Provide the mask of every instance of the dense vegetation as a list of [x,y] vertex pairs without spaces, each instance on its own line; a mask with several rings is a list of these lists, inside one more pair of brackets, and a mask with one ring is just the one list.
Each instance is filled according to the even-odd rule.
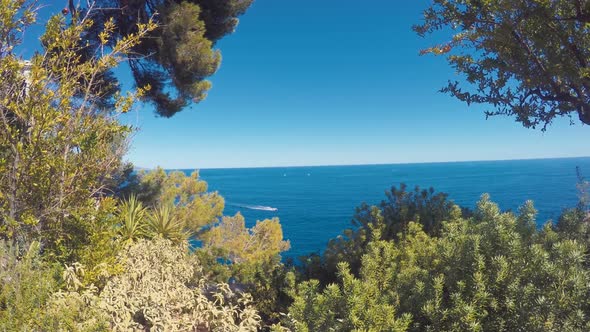
[[[443,192],[393,187],[378,206],[358,206],[351,228],[332,241],[321,255],[305,256],[298,265],[283,264],[280,254],[289,248],[277,219],[259,221],[248,229],[242,215],[223,216],[224,200],[217,192],[211,192],[196,172],[135,171],[122,161],[133,129],[120,123],[117,116],[130,110],[137,98],[161,94],[166,77],[152,82],[124,95],[111,86],[108,72],[139,51],[156,52],[156,58],[143,59],[164,67],[181,91],[188,84],[198,85],[181,97],[201,95],[202,80],[212,72],[188,75],[174,70],[186,62],[173,54],[197,39],[202,47],[193,62],[206,66],[214,66],[198,57],[209,52],[213,42],[234,29],[235,19],[252,1],[196,1],[171,4],[157,20],[148,18],[158,2],[138,1],[138,10],[123,19],[86,10],[68,23],[62,15],[51,18],[41,39],[43,50],[27,62],[15,55],[21,33],[35,21],[35,5],[22,0],[0,0],[0,245],[0,331],[258,331],[590,331],[590,220],[588,216],[588,182],[580,179],[580,205],[565,211],[558,221],[538,228],[533,202],[525,202],[517,213],[503,212],[484,194],[473,212],[456,206]],[[179,35],[180,45],[166,45],[170,32]],[[195,30],[179,23],[198,17]]]
[[516,214],[503,212],[483,194],[472,217],[466,219],[456,205],[441,225],[439,236],[428,235],[420,223],[411,222],[391,241],[384,234],[386,226],[378,216],[371,228],[373,240],[366,245],[358,277],[353,274],[348,263],[342,261],[338,266],[338,281],[323,288],[315,279],[298,284],[290,310],[290,326],[299,331],[587,331],[590,327],[588,294],[590,296],[587,243],[580,229],[572,230],[571,235],[560,231],[561,224],[586,224],[576,210],[568,212],[556,228],[548,224],[540,230],[536,230],[534,206],[527,201]]

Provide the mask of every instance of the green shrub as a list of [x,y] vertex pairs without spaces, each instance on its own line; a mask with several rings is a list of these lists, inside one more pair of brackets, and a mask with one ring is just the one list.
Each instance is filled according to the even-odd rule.
[[55,293],[50,302],[49,309],[54,314],[63,311],[69,313],[52,317],[53,325],[61,329],[85,331],[89,328],[98,328],[106,321],[110,329],[119,331],[138,330],[163,331],[255,331],[259,325],[259,317],[252,305],[251,298],[248,294],[235,292],[225,283],[213,283],[204,277],[199,264],[195,257],[189,254],[187,244],[177,245],[168,240],[157,238],[151,240],[141,239],[123,249],[118,256],[118,263],[123,267],[123,272],[110,278],[101,291],[92,286],[84,287],[79,281],[83,272],[81,266],[69,267],[64,275],[68,290]]
[[8,242],[0,241],[0,331],[40,330],[44,328],[41,318],[44,314],[44,305],[58,286],[57,282],[59,270],[43,261],[39,255],[39,242],[34,242],[26,250]]
[[420,224],[412,222],[393,240],[384,239],[382,235],[383,226],[372,228],[372,238],[363,257],[359,277],[351,273],[347,263],[339,264],[339,282],[323,290],[317,287],[317,282],[308,281],[298,287],[290,313],[289,323],[292,328],[302,331],[318,330],[318,322],[324,322],[321,330],[358,331],[588,331],[590,327],[590,279],[586,243],[558,235],[549,224],[539,231],[534,227],[535,210],[530,202],[524,205],[517,216],[511,213],[504,213],[484,195],[478,205],[473,218],[463,218],[457,206],[443,225],[439,237],[434,237],[424,232]]

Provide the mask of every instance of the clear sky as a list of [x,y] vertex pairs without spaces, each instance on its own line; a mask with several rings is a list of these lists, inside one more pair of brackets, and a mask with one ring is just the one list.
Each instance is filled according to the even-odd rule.
[[[590,128],[579,123],[571,127],[568,120],[557,121],[544,133],[539,130],[526,129],[509,117],[485,118],[482,107],[469,107],[438,91],[448,80],[457,78],[442,57],[418,56],[419,50],[431,45],[431,41],[420,38],[410,28],[421,21],[421,12],[430,1],[424,0],[379,0],[363,1],[341,0],[257,0],[242,18],[236,32],[217,43],[223,54],[222,68],[211,79],[213,87],[205,101],[186,110],[169,119],[157,118],[150,107],[142,105],[122,120],[140,127],[133,140],[128,159],[140,167],[191,168],[355,164],[509,159],[589,156]],[[56,12],[64,6],[58,1]]]

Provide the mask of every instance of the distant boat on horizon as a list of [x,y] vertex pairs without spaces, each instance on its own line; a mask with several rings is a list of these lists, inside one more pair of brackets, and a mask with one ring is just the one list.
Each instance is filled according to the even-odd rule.
[[249,208],[251,208],[251,209],[267,211],[278,211],[278,208],[263,206],[254,206]]
[[236,204],[228,203],[228,205],[238,207],[254,210],[267,211],[278,211],[278,208],[268,206],[256,205]]

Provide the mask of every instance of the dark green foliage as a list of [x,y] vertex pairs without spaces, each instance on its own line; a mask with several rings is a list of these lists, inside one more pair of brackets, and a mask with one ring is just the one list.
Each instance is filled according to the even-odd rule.
[[[153,37],[147,42],[143,43],[137,51],[146,54],[152,52],[156,55],[139,61],[130,62],[135,79],[140,84],[149,84],[151,88],[147,95],[157,108],[158,114],[166,117],[170,117],[187,105],[191,101],[198,102],[204,99],[211,84],[204,79],[216,72],[221,60],[220,52],[212,50],[212,42],[204,37],[205,31],[205,25],[199,18],[201,8],[197,5],[185,2],[178,4],[174,3],[161,8],[160,20],[161,26]],[[176,90],[176,95],[172,95],[169,91],[171,82]]]
[[580,210],[590,211],[590,181],[586,180],[581,171],[579,167],[576,167],[576,174],[578,180],[576,186],[578,193],[578,200],[579,198],[578,207]]
[[590,0],[549,0],[545,1],[515,0],[510,1],[500,0],[434,0],[431,5],[424,13],[424,22],[414,28],[421,37],[440,31],[453,34],[447,43],[427,49],[422,53],[448,54],[447,59],[450,65],[465,77],[468,84],[451,82],[441,90],[467,103],[487,104],[494,108],[487,115],[512,115],[526,127],[542,126],[543,131],[554,118],[562,116],[577,116],[582,123],[590,124]]
[[[420,223],[427,234],[436,235],[441,230],[442,222],[448,218],[454,205],[448,198],[448,194],[437,192],[432,188],[421,190],[417,185],[412,192],[408,190],[406,184],[401,184],[399,190],[395,186],[389,191],[385,192],[387,199],[382,201],[379,206],[381,212],[383,216],[384,229],[382,235],[383,239],[391,239],[404,229],[411,220]],[[370,212],[371,208],[364,203],[357,211],[354,221],[355,225],[363,229],[368,229],[368,225],[374,223],[375,221]]]
[[92,49],[100,48],[99,34],[102,29],[102,24],[112,18],[118,27],[116,32],[119,39],[136,32],[136,23],[145,23],[152,18],[160,27],[133,50],[129,57],[129,64],[137,85],[142,87],[149,84],[151,88],[144,97],[155,105],[157,114],[164,117],[170,117],[184,108],[192,102],[198,102],[204,99],[212,84],[205,79],[215,73],[219,66],[221,59],[220,51],[214,49],[215,43],[224,36],[233,32],[238,23],[237,17],[246,12],[254,0],[193,0],[189,1],[135,0],[99,0],[96,4],[99,10],[92,11],[92,19],[98,23],[85,37]]
[[356,212],[352,222],[353,228],[344,230],[343,234],[337,238],[330,241],[323,256],[311,255],[302,258],[303,265],[300,271],[308,278],[317,278],[324,284],[335,281],[338,262],[347,262],[352,272],[356,275],[359,270],[362,256],[366,251],[368,243],[374,240],[372,229],[378,226],[381,230],[380,235],[382,240],[393,240],[398,233],[404,230],[409,222],[414,221],[423,225],[424,229],[428,234],[437,235],[440,231],[443,221],[449,218],[454,205],[445,193],[438,193],[432,188],[422,190],[417,186],[410,192],[405,184],[401,184],[399,189],[393,186],[390,191],[386,191],[386,198],[377,206],[370,206],[365,203],[356,208]]
[[196,0],[198,1],[193,1],[201,7],[201,13],[200,18],[205,22],[206,30],[205,38],[215,42],[224,36],[233,32],[237,26],[238,22],[237,17],[245,13],[253,2],[253,0]]
[[268,327],[281,321],[282,317],[281,313],[286,313],[292,300],[288,293],[295,285],[295,280],[294,269],[287,264],[273,264],[275,265],[260,266],[255,269],[250,282],[246,291],[252,295],[256,307],[264,325]]
[[281,313],[286,313],[292,300],[289,294],[291,290],[295,287],[295,278],[294,269],[288,265],[280,263],[280,255],[273,261],[260,264],[255,264],[232,266],[230,268],[231,278],[230,276],[231,286],[238,290],[249,293],[253,299],[253,303],[259,314],[265,330],[271,326],[280,322],[282,318]]
[[[109,188],[115,197],[122,200],[126,200],[134,195],[145,205],[150,206],[154,206],[157,204],[157,200],[163,188],[163,184],[165,177],[165,175],[154,177],[147,176],[151,172],[147,170],[135,169],[134,164],[128,163],[115,173],[114,180],[110,183]],[[160,172],[160,168],[156,171]]]
[[139,182],[138,176],[133,164],[129,162],[125,162],[127,163],[122,163],[118,169],[112,173],[111,177],[108,180],[105,185],[108,193],[112,196],[125,199],[129,197],[133,193],[137,194]]
[[567,238],[575,239],[583,243],[590,244],[590,216],[587,211],[579,208],[572,208],[564,211],[560,217],[556,225],[556,230],[561,235]]
[[570,239],[575,239],[590,246],[590,199],[589,195],[590,186],[590,182],[583,177],[579,168],[577,166],[576,170],[578,181],[576,186],[578,191],[579,202],[575,208],[566,209],[559,218],[556,225],[556,229],[560,235]]

